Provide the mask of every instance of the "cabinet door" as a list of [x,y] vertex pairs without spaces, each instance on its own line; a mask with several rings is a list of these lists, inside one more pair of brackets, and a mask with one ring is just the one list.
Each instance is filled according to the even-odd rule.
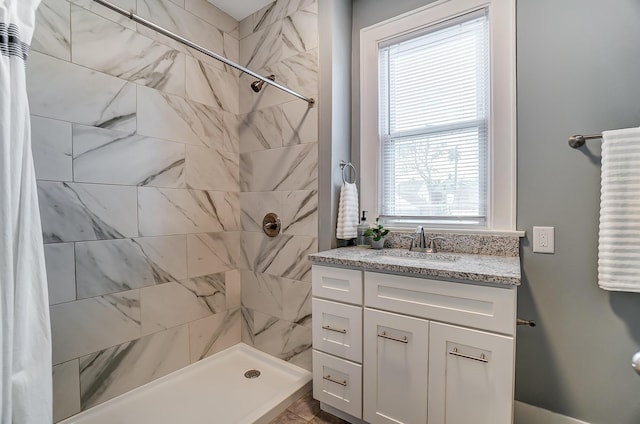
[[438,323],[431,322],[430,326],[429,369],[429,424],[512,424],[513,406],[514,364],[514,338]]
[[362,363],[362,308],[314,298],[312,302],[313,320],[313,348],[322,351],[356,362]]
[[427,420],[428,341],[429,321],[391,313],[365,309],[364,317],[364,353],[363,372],[364,398],[363,410],[364,420],[372,424],[387,423],[425,424]]
[[362,418],[362,366],[315,350],[313,350],[313,394],[314,398],[331,406],[358,418]]

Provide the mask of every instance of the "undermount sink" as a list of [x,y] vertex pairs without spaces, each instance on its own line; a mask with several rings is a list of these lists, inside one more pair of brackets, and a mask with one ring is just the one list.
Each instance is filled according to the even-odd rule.
[[370,258],[377,257],[401,258],[431,261],[438,261],[453,262],[459,259],[459,256],[449,253],[434,253],[420,252],[398,249],[382,249],[366,254],[365,256]]

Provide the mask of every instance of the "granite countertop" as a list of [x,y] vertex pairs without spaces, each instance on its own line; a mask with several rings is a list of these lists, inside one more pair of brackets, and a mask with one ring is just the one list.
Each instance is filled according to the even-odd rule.
[[378,250],[360,247],[344,247],[308,255],[309,259],[315,264],[334,265],[365,270],[407,274],[413,276],[433,277],[443,279],[462,280],[472,282],[483,282],[514,286],[520,285],[521,274],[519,257],[497,256],[447,252],[431,254],[427,253],[410,252],[406,249],[399,249],[395,248]]

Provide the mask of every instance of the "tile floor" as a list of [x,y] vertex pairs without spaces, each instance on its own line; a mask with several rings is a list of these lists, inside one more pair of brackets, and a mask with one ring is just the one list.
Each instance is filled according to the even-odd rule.
[[328,413],[320,410],[320,403],[312,397],[312,392],[308,392],[290,406],[279,416],[268,424],[348,424],[347,422]]

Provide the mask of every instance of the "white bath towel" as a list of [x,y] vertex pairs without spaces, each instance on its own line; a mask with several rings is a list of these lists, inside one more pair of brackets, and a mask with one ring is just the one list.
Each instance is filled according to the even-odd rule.
[[356,184],[354,183],[343,182],[341,189],[337,225],[336,238],[345,240],[352,239],[357,237],[357,230],[359,214],[358,195]]
[[640,127],[603,132],[601,183],[601,204],[599,234],[598,276],[599,286],[606,290],[640,292]]

